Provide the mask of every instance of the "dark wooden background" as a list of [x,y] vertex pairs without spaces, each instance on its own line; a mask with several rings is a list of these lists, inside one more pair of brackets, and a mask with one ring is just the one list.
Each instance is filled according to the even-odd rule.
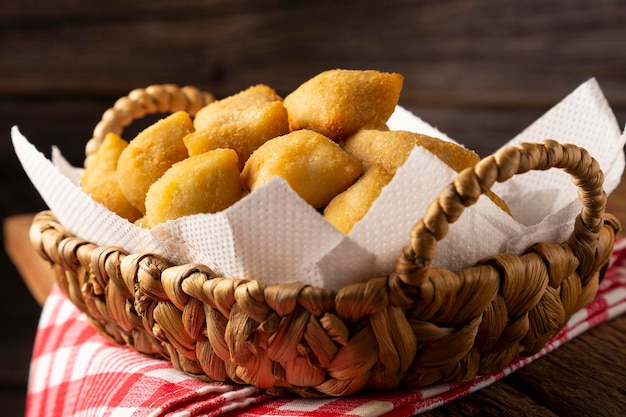
[[[45,154],[56,144],[74,165],[82,162],[84,144],[104,110],[132,89],[155,83],[193,84],[223,97],[257,83],[266,83],[284,95],[315,74],[329,68],[377,69],[402,73],[406,79],[399,103],[457,140],[485,155],[493,152],[589,77],[597,77],[622,127],[626,119],[626,4],[619,0],[573,1],[558,0],[392,1],[230,1],[158,0],[139,2],[117,0],[104,2],[24,0],[0,2],[0,217],[44,209],[13,153],[9,132],[14,124]],[[22,415],[30,352],[40,311],[3,251],[0,256],[2,286],[0,293],[0,402],[4,415]],[[471,413],[470,404],[499,402],[488,396],[495,389],[502,403],[519,397],[514,380],[441,412]],[[511,409],[501,404],[494,408],[513,416]],[[548,410],[537,404],[537,414],[548,415]]]

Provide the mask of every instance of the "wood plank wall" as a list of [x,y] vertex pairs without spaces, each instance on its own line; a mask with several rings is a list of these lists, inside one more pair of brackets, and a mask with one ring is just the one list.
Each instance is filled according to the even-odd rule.
[[592,2],[532,1],[503,2],[494,0],[353,2],[317,1],[211,1],[91,2],[26,0],[19,2],[5,2],[0,13],[0,108],[3,114],[1,134],[6,135],[8,125],[16,122],[35,143],[65,145],[63,151],[79,148],[104,109],[133,88],[168,82],[197,85],[222,97],[256,83],[268,83],[284,95],[310,77],[327,68],[372,68],[403,73],[406,78],[400,103],[460,141],[487,154],[514,135],[585,80],[596,76],[623,124],[626,104],[626,54],[624,50],[626,9],[620,1],[602,0]]
[[[377,69],[402,73],[406,78],[400,104],[484,156],[493,152],[588,78],[596,76],[622,127],[626,121],[626,5],[620,0],[573,1],[503,0],[344,1],[262,0],[199,1],[195,0],[134,2],[126,0],[101,2],[22,0],[18,2],[5,0],[0,5],[0,216],[35,211],[44,207],[23,173],[13,152],[8,133],[14,124],[45,154],[56,144],[74,165],[82,162],[84,144],[104,110],[132,89],[155,83],[193,84],[222,98],[256,83],[266,83],[284,95],[318,72],[331,68]],[[0,386],[16,392],[19,401],[26,383],[29,347],[32,342],[38,311],[6,257],[1,253],[3,277],[8,289],[0,297],[0,314],[7,322],[22,323],[9,333],[1,350]]]

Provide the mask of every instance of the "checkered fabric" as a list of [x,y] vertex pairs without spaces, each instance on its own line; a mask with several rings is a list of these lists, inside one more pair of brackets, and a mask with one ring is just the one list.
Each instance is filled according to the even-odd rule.
[[436,407],[476,391],[493,383],[554,350],[566,342],[603,322],[626,312],[626,239],[619,239],[616,244],[612,262],[593,302],[573,316],[564,329],[537,354],[531,357],[520,357],[502,371],[459,384],[443,384],[419,390],[399,389],[386,392],[362,392],[343,398],[305,399],[293,396],[276,396],[258,388],[233,384],[201,382],[174,369],[168,361],[144,356],[126,348],[112,345],[103,339],[88,323],[85,318],[55,286],[43,309],[35,342],[29,380],[26,417],[117,416],[170,416],[175,417],[214,416],[241,416],[245,417],[282,416],[338,417],[343,416],[410,416]]

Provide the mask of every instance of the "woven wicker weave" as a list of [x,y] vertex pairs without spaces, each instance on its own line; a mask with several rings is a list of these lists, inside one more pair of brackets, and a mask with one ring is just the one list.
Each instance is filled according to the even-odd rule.
[[[409,242],[398,258],[392,274],[347,286],[336,292],[301,284],[267,285],[259,281],[219,277],[203,264],[173,265],[151,253],[127,254],[120,248],[98,246],[69,234],[49,211],[37,214],[31,229],[32,244],[52,266],[59,286],[79,309],[85,312],[91,324],[111,341],[146,354],[169,358],[175,367],[200,379],[250,384],[264,388],[283,388],[304,396],[345,396],[366,387],[388,389],[400,386],[421,387],[440,382],[457,382],[504,368],[516,355],[533,355],[562,328],[570,316],[594,297],[621,225],[613,216],[604,214],[606,196],[602,188],[603,176],[596,161],[582,148],[549,140],[540,143],[524,144],[505,149],[460,173],[429,207],[423,217],[410,232]],[[557,167],[572,175],[583,206],[570,239],[563,243],[537,243],[521,256],[505,253],[495,254],[458,273],[430,266],[439,241],[446,236],[449,225],[494,184],[531,170],[544,170]],[[103,117],[87,147],[87,163],[107,131],[121,132],[122,128],[145,113],[184,110],[193,113],[213,97],[190,87],[183,89],[170,85],[137,90],[119,101]]]

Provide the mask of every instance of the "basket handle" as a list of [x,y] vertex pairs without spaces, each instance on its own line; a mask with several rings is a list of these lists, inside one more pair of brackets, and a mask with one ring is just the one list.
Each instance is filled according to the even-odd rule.
[[120,135],[125,127],[148,114],[182,111],[186,111],[193,116],[200,109],[215,100],[214,96],[195,87],[191,86],[180,87],[174,84],[156,84],[133,90],[126,96],[122,97],[116,101],[113,107],[105,111],[100,122],[95,126],[92,138],[87,142],[85,150],[86,157],[84,165],[88,166],[91,160],[101,145],[107,133],[111,132]]
[[[410,233],[410,242],[398,257],[392,274],[406,284],[417,287],[428,279],[432,260],[436,253],[437,243],[447,235],[449,224],[457,220],[465,209],[476,202],[481,195],[490,189],[495,182],[503,182],[515,175],[534,170],[546,170],[552,168],[559,168],[570,174],[574,183],[578,188],[579,198],[583,206],[581,212],[576,218],[574,230],[567,243],[579,259],[594,259],[600,230],[604,224],[603,215],[606,205],[607,197],[603,187],[604,176],[597,161],[584,149],[572,144],[562,144],[553,140],[546,140],[540,143],[522,143],[515,146],[505,148],[493,155],[483,159],[476,165],[461,172],[454,179],[427,208],[423,218],[415,224]],[[581,278],[591,272],[594,265],[580,267]]]

